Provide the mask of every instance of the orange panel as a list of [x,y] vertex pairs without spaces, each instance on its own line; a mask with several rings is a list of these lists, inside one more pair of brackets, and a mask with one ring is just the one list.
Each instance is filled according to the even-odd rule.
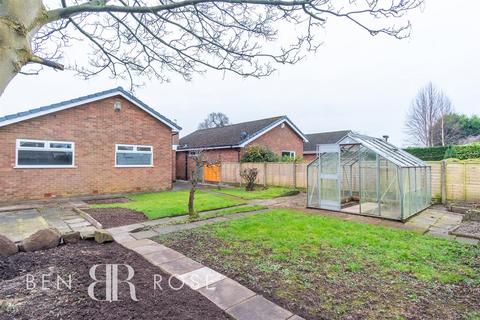
[[214,164],[216,165],[205,165],[204,168],[204,179],[205,181],[214,182],[220,182],[220,178],[221,168],[219,164]]

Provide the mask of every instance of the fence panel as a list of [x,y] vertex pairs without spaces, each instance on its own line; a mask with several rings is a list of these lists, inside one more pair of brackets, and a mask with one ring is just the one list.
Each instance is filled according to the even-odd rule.
[[[443,187],[445,191],[446,200],[473,201],[480,201],[480,162],[447,162],[443,174],[441,161],[432,161],[427,163],[431,166],[431,177],[432,197],[436,199],[441,199]],[[307,163],[301,163],[296,164],[290,163],[249,163],[223,162],[221,166],[221,181],[227,183],[241,183],[240,170],[248,168],[257,168],[258,172],[256,183],[261,185],[265,184],[275,186],[307,188]],[[446,184],[442,187],[442,176],[444,173]],[[354,176],[359,173],[353,172]]]
[[442,196],[441,193],[441,182],[442,184],[441,175],[441,162],[437,161],[433,162],[428,162],[428,163],[431,167],[431,180],[432,198],[440,200]]

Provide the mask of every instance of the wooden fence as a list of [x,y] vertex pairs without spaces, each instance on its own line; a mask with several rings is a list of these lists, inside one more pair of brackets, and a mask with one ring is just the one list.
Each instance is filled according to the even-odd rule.
[[[454,200],[461,201],[480,201],[480,162],[463,161],[454,162],[442,161],[428,162],[432,169],[432,174],[431,178],[432,186],[432,197],[437,200],[448,201]],[[247,168],[257,168],[258,172],[256,183],[260,185],[282,186],[296,188],[307,188],[307,164],[303,163],[249,163],[223,162],[221,166],[221,182],[238,184],[242,182],[240,176],[240,171]]]

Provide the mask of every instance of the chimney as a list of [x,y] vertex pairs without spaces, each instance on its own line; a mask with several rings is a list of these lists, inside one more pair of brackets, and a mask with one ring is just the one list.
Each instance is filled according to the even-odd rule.
[[390,136],[386,135],[381,136],[384,138],[385,142],[388,142],[389,137]]

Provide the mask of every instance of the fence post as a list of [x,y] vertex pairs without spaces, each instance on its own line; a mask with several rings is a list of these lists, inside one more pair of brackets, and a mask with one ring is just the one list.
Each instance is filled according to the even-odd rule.
[[468,198],[467,195],[467,164],[468,163],[464,162],[464,177],[463,181],[464,191],[464,199],[466,202]]
[[240,162],[239,167],[239,184],[241,188],[242,186],[242,180],[241,176],[242,168],[242,162]]
[[296,169],[297,165],[296,162],[294,162],[292,163],[293,167],[292,165],[293,169],[293,189],[295,189],[297,184],[296,177]]
[[446,160],[442,160],[441,163],[441,194],[442,204],[444,204],[444,206],[447,202],[447,182],[446,180],[447,162]]
[[264,162],[264,182],[263,184],[265,188],[267,185],[267,162]]

